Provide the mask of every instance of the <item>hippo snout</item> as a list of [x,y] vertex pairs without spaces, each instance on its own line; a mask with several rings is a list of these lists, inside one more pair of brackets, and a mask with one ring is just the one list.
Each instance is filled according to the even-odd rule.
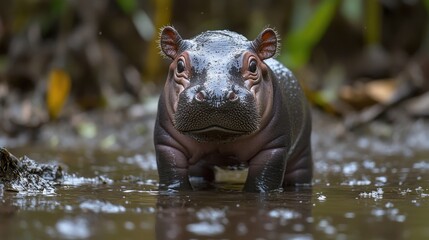
[[237,93],[231,90],[224,90],[221,95],[217,96],[215,95],[214,97],[213,95],[210,91],[208,92],[205,90],[199,90],[195,95],[195,100],[199,102],[211,101],[228,102],[234,102],[238,100],[238,98]]
[[239,136],[249,134],[257,130],[259,125],[260,117],[256,108],[256,103],[254,97],[249,91],[239,88],[232,87],[228,88],[208,89],[200,86],[186,90],[179,98],[178,107],[175,114],[174,123],[176,129],[201,141],[207,141],[215,139],[225,141],[231,140]]
[[216,107],[220,107],[225,104],[235,104],[239,102],[239,94],[240,94],[237,90],[233,89],[223,88],[225,89],[215,90],[201,89],[197,90],[194,96],[194,101],[198,104],[202,105],[206,105]]

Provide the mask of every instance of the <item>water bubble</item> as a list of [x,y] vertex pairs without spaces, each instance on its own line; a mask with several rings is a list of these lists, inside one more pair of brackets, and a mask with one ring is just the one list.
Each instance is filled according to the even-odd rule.
[[247,224],[242,223],[238,223],[237,226],[237,230],[236,230],[238,235],[244,235],[248,233],[248,229],[246,225]]
[[111,203],[98,200],[89,200],[82,202],[79,206],[82,210],[86,210],[98,213],[102,212],[103,213],[118,213],[125,212],[126,208],[120,205],[115,205]]
[[364,168],[368,169],[372,169],[375,168],[376,165],[374,161],[369,160],[365,160],[363,163]]
[[376,180],[382,183],[386,183],[387,181],[387,177],[385,176],[379,176],[381,177],[376,177]]
[[186,228],[187,230],[188,231],[198,235],[205,236],[212,236],[220,234],[224,232],[225,228],[222,224],[218,223],[200,222],[201,223],[196,223],[188,224]]
[[208,208],[204,208],[200,210],[196,213],[196,215],[199,220],[203,220],[216,221],[220,220],[224,218],[225,218],[225,210],[223,209],[216,209],[209,207]]
[[355,162],[350,162],[352,163],[345,164],[343,167],[342,172],[346,175],[350,175],[354,173],[358,170],[358,164]]
[[278,218],[284,220],[288,220],[296,218],[300,216],[300,214],[294,211],[287,209],[273,209],[267,214],[271,217],[274,218]]
[[385,205],[386,208],[391,208],[395,205],[393,203],[389,202],[388,201]]
[[326,200],[326,196],[322,195],[319,195],[317,198],[318,200],[322,202]]
[[65,238],[74,239],[84,239],[90,237],[91,233],[91,232],[88,221],[86,219],[82,218],[76,218],[74,219],[65,219],[58,221],[56,225],[56,229],[59,235]]
[[127,221],[124,223],[124,228],[128,230],[133,230],[135,228],[135,224],[133,222]]
[[372,191],[368,193],[367,192],[363,192],[359,194],[360,197],[365,198],[373,198],[374,200],[378,200],[383,198],[383,194],[384,192],[382,188],[377,188],[377,190],[376,191]]
[[421,162],[417,162],[413,164],[413,168],[418,169],[429,170],[429,162],[423,161],[419,161]]
[[375,216],[380,217],[385,215],[385,210],[381,209],[373,209],[371,212],[371,214]]
[[333,235],[336,234],[337,231],[336,228],[331,225],[328,220],[324,219],[323,219],[319,222],[318,226],[318,230],[319,229],[325,232],[325,234],[329,235]]

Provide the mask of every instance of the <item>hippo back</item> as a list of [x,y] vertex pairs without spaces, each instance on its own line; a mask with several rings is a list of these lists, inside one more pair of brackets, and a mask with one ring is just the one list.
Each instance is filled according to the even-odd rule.
[[[308,145],[311,132],[311,118],[307,102],[298,80],[296,78],[291,71],[278,61],[271,58],[264,61],[269,66],[277,80],[274,84],[276,85],[282,95],[282,106],[286,107],[288,112],[290,128],[290,135],[293,140],[291,148],[289,152],[293,152],[297,146],[295,145],[304,146]],[[297,144],[301,142],[306,140],[307,144]]]

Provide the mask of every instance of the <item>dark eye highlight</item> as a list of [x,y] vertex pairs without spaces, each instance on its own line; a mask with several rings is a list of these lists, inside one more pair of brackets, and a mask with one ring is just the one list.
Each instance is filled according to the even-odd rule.
[[252,59],[249,64],[248,70],[253,73],[255,73],[257,70],[257,63],[255,59]]
[[181,59],[179,59],[177,63],[177,72],[180,73],[184,72],[185,68],[185,64],[183,60]]

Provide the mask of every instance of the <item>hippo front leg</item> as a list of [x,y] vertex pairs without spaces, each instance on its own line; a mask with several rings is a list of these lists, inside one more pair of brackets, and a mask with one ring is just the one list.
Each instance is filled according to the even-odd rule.
[[284,175],[286,166],[286,158],[285,160],[287,154],[285,148],[269,148],[271,149],[266,149],[258,153],[255,157],[250,160],[249,165],[248,175],[243,190],[249,192],[268,192],[280,189],[282,185]]
[[193,190],[189,180],[189,173],[187,161],[186,157],[182,152],[171,146],[159,144],[155,146],[157,155],[157,162],[159,177],[159,190]]

